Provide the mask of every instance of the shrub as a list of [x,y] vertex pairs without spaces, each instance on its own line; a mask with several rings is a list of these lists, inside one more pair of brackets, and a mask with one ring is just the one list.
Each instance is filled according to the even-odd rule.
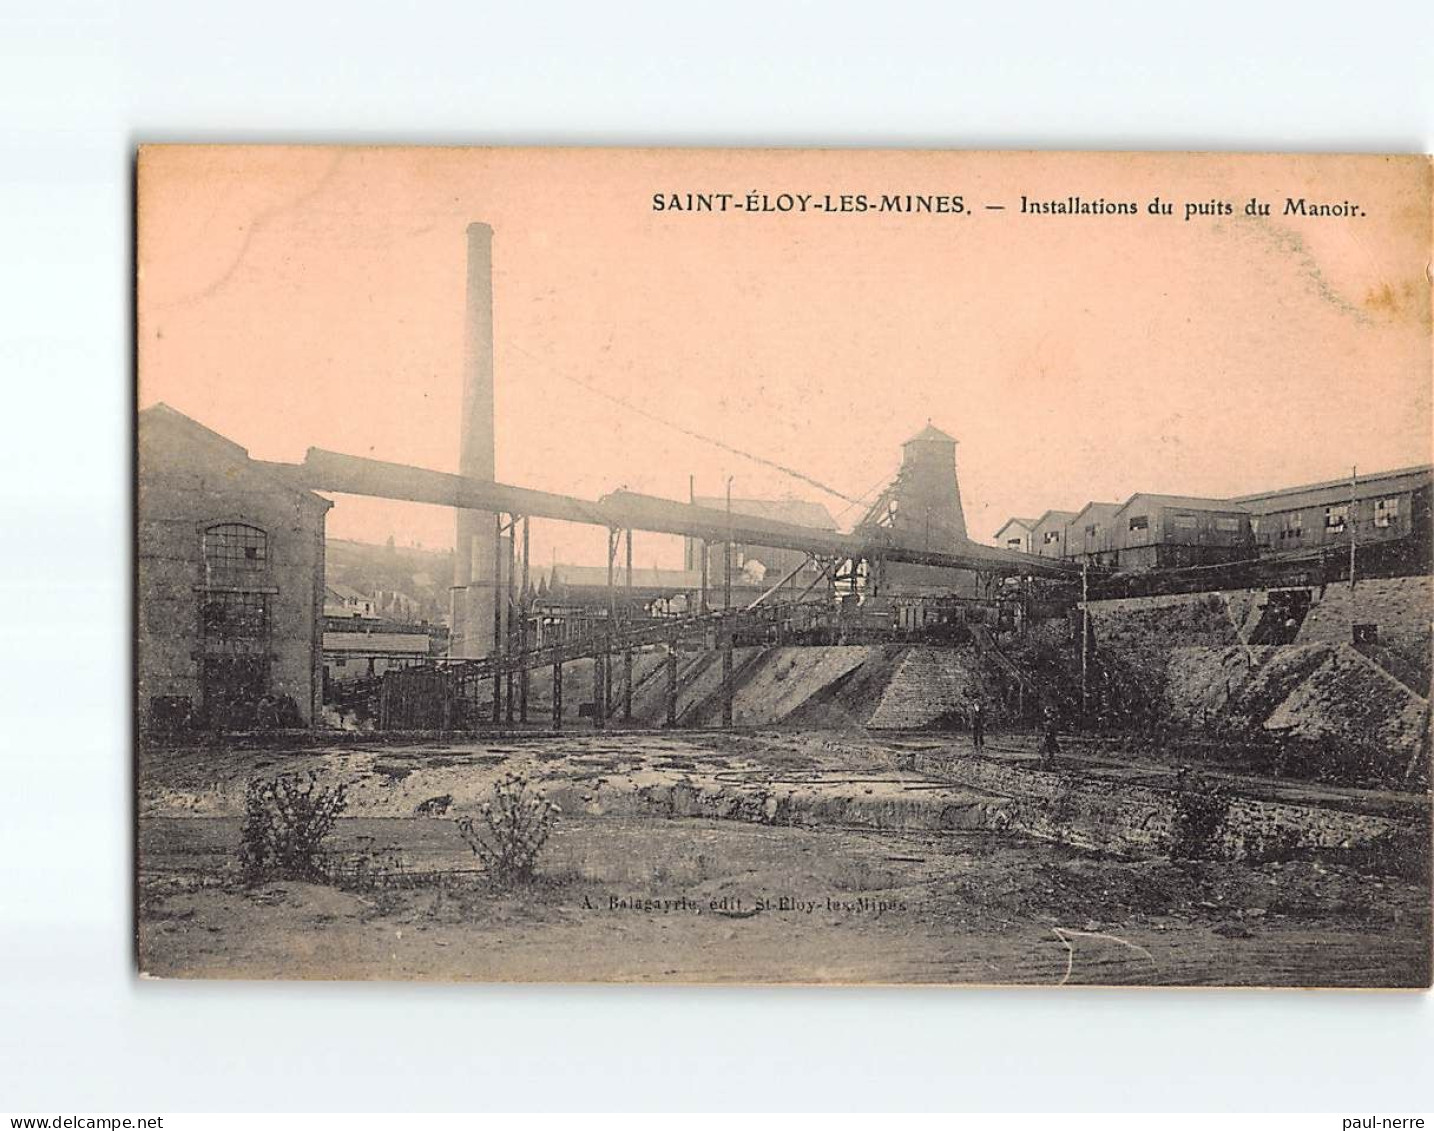
[[548,839],[560,811],[557,805],[548,801],[543,793],[529,790],[529,783],[518,774],[508,774],[493,786],[490,799],[480,807],[480,821],[468,816],[458,817],[455,822],[464,840],[481,862],[491,881],[501,889],[530,881],[535,873],[537,856]]
[[1230,794],[1225,787],[1198,774],[1189,782],[1182,780],[1177,793],[1169,849],[1171,859],[1202,860],[1216,860],[1221,854],[1220,840],[1227,820],[1231,802]]
[[246,789],[245,819],[238,858],[247,883],[273,878],[323,880],[322,844],[347,806],[346,786],[320,787],[315,771],[304,774],[284,774],[271,779],[252,778]]

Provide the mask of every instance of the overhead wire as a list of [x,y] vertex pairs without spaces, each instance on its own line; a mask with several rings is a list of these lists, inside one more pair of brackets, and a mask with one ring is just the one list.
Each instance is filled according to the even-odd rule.
[[858,505],[863,501],[860,497],[855,498],[804,473],[763,456],[746,451],[717,438],[684,426],[582,379],[556,369],[522,346],[510,343],[510,347],[529,358],[551,375],[575,385],[626,410],[684,435],[760,465],[770,468],[814,487],[853,506]]

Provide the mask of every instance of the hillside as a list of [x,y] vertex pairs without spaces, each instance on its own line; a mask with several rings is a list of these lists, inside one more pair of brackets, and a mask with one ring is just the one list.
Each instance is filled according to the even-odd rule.
[[453,570],[453,551],[371,544],[330,538],[326,543],[326,583],[343,584],[370,595],[382,592],[404,592],[418,603],[418,614],[414,619],[437,623],[446,621],[449,611],[449,596]]

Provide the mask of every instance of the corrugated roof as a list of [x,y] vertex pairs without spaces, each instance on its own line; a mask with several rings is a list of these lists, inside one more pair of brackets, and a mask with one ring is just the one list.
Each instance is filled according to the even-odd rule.
[[1052,509],[1044,513],[1036,522],[1034,530],[1046,524],[1048,519],[1052,519],[1066,522],[1075,517],[1075,512]]
[[1122,508],[1123,504],[1116,502],[1101,502],[1091,501],[1071,518],[1071,524],[1086,516],[1088,512],[1092,512],[1098,517],[1112,517]]
[[[1262,494],[1242,496],[1232,500],[1255,513],[1264,514],[1347,502],[1351,496],[1351,481],[1347,478],[1288,488]],[[1434,479],[1434,467],[1426,465],[1357,477],[1354,486],[1354,498],[1364,499],[1398,493],[1430,484]]]
[[[838,530],[838,526],[826,508],[819,503],[798,499],[743,499],[733,498],[731,502],[732,513],[830,531]],[[695,501],[698,506],[725,511],[727,503],[725,497],[699,497]]]
[[1244,513],[1247,508],[1231,500],[1157,494],[1153,493],[1136,493],[1117,509],[1117,514],[1125,510],[1138,500],[1158,503],[1163,506],[1191,510],[1197,510],[1230,513]]
[[375,633],[353,632],[324,632],[322,649],[327,652],[361,653],[368,652],[382,652],[421,655],[427,654],[430,649],[430,639],[427,633]]

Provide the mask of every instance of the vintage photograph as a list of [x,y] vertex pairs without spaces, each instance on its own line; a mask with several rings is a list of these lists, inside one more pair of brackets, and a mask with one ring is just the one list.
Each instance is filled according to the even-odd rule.
[[839,150],[472,149],[157,145],[136,155],[135,944],[139,972],[153,978],[1427,988],[1430,984],[1431,484],[1431,165],[1428,157]]

